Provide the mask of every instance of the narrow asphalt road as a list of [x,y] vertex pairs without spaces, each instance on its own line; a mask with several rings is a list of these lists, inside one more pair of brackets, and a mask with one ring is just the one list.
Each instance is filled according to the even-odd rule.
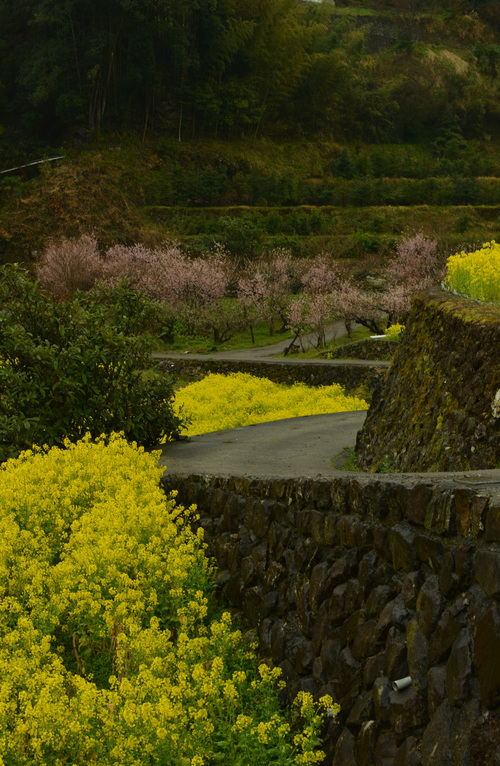
[[[205,474],[225,476],[233,475],[267,477],[327,477],[336,475],[345,461],[343,451],[355,447],[356,437],[364,422],[367,411],[355,411],[294,418],[270,422],[195,436],[186,441],[169,443],[163,447],[159,465],[164,466],[166,472],[176,474]],[[386,367],[391,363],[386,361],[354,360],[301,359],[296,357],[276,358],[291,342],[289,338],[268,346],[234,351],[215,352],[206,354],[154,354],[155,358],[177,358],[202,359],[206,361],[222,359],[279,364],[344,365]],[[328,331],[328,339],[345,334],[344,324],[339,322],[331,326]]]
[[163,448],[159,465],[164,466],[167,473],[180,474],[204,474],[226,476],[232,475],[262,477],[327,477],[336,475],[346,457],[339,456],[343,449],[355,447],[357,433],[362,426],[366,416],[366,410],[331,414],[308,416],[270,422],[195,436],[186,441],[168,443]]
[[[263,347],[251,347],[240,350],[217,351],[200,354],[192,353],[153,353],[153,359],[179,359],[202,360],[206,361],[215,360],[268,362],[274,364],[292,365],[297,364],[339,366],[352,365],[350,366],[386,367],[390,366],[390,361],[382,361],[347,359],[335,359],[331,360],[320,358],[308,359],[293,355],[285,357],[277,357],[276,355],[281,353],[290,345],[291,339],[287,338],[271,345]],[[342,322],[336,322],[329,327],[326,334],[328,340],[345,335],[345,329]],[[309,339],[306,335],[305,342]]]

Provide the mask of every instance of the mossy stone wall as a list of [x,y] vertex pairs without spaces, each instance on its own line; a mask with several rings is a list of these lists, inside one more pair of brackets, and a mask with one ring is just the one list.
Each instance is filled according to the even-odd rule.
[[493,468],[500,464],[500,307],[480,305],[474,301],[439,290],[417,296],[413,301],[411,314],[389,371],[374,392],[367,418],[357,440],[358,465],[365,470],[377,470],[382,465],[396,471],[454,471]]
[[[218,569],[217,579],[221,600],[242,612],[259,637],[261,654],[281,668],[291,697],[300,689],[319,695],[329,693],[342,707],[337,722],[326,722],[324,734],[325,766],[482,766],[499,763],[500,736],[500,470],[471,475],[423,476],[387,476],[345,473],[334,479],[271,479],[163,474],[165,491],[178,490],[177,502],[197,505],[210,556],[214,556]],[[393,690],[392,682],[410,675],[413,683],[402,693]]]
[[248,373],[257,377],[263,377],[278,383],[289,385],[299,382],[311,386],[327,386],[335,383],[341,385],[350,393],[361,387],[365,399],[369,399],[377,383],[379,375],[384,372],[388,363],[384,360],[364,364],[355,362],[343,364],[334,361],[314,360],[305,363],[298,360],[273,359],[262,361],[233,360],[187,356],[180,359],[178,357],[156,358],[155,362],[158,369],[166,374],[174,376],[187,376],[197,380],[211,373],[217,373],[225,375],[238,372]]

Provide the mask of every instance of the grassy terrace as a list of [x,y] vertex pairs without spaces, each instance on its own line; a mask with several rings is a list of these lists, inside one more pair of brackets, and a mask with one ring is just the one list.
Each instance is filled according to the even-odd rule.
[[[234,254],[251,254],[273,247],[286,247],[299,256],[327,250],[342,258],[362,258],[368,253],[386,254],[400,235],[422,229],[428,236],[439,238],[450,250],[487,241],[497,236],[500,199],[500,169],[496,145],[471,142],[457,160],[437,160],[425,145],[340,145],[327,140],[275,142],[265,139],[234,142],[200,141],[179,143],[164,141],[139,143],[130,137],[117,144],[114,136],[79,151],[61,149],[66,158],[53,166],[41,166],[39,176],[29,179],[11,175],[0,180],[0,260],[20,260],[41,249],[48,237],[77,236],[83,231],[95,230],[103,244],[140,241],[150,245],[174,237],[196,252],[211,247],[215,241],[223,242]],[[350,159],[348,168],[339,167],[342,151]]]

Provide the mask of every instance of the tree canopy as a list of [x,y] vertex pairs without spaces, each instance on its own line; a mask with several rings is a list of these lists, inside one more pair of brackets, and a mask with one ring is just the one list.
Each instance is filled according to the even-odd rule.
[[234,137],[278,130],[285,134],[328,133],[336,137],[375,140],[405,139],[408,133],[430,128],[446,102],[466,126],[489,128],[498,119],[498,32],[492,4],[484,0],[471,14],[455,13],[451,6],[442,9],[449,18],[442,34],[459,38],[475,68],[427,54],[420,44],[430,28],[419,2],[403,13],[384,6],[376,24],[383,25],[391,42],[385,44],[385,55],[374,49],[372,27],[329,3],[311,3],[300,0],[99,0],[0,0],[0,124],[6,133],[54,143],[78,128],[97,132],[103,127],[164,130],[179,139],[200,135]]

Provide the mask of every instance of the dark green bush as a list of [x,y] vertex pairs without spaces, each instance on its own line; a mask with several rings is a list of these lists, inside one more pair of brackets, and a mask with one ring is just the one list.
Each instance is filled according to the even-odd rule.
[[172,410],[173,383],[159,373],[144,372],[150,365],[151,343],[146,337],[126,334],[125,330],[142,329],[150,308],[140,306],[141,298],[134,299],[125,288],[110,293],[107,300],[78,295],[61,302],[43,292],[18,264],[1,267],[0,276],[0,459],[4,460],[35,444],[52,446],[62,444],[66,438],[76,440],[88,432],[94,437],[113,432],[124,432],[127,439],[149,447],[177,435],[182,424]]
[[349,180],[354,178],[356,171],[355,167],[348,150],[346,149],[342,149],[341,153],[333,165],[333,172],[335,176]]
[[172,180],[174,200],[176,204],[200,206],[218,205],[222,203],[224,195],[230,191],[230,183],[224,168],[199,168],[194,165],[184,168],[179,166]]
[[372,179],[365,178],[353,181],[350,192],[350,203],[355,206],[368,206],[373,204],[374,193],[375,185]]
[[236,255],[254,256],[258,254],[263,235],[263,231],[262,224],[258,225],[248,217],[225,216],[221,216],[218,221],[218,230],[214,239],[224,245],[231,254]]
[[473,204],[477,204],[481,202],[481,190],[479,182],[476,178],[458,177],[454,179],[453,186],[453,193],[452,200],[455,205]]
[[264,223],[265,229],[268,234],[276,234],[280,232],[283,228],[283,221],[281,215],[277,211],[273,210],[264,218]]

